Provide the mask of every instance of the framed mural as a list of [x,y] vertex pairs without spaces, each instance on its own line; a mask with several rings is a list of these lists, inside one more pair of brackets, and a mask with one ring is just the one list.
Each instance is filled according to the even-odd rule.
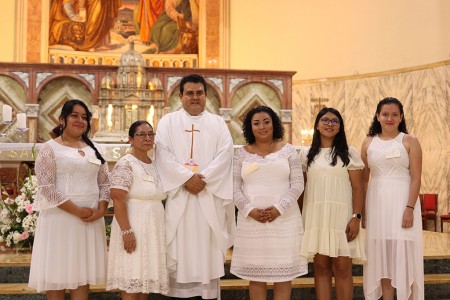
[[117,65],[120,54],[128,50],[128,44],[132,39],[135,43],[135,50],[143,54],[148,66],[160,67],[229,68],[229,42],[230,0],[55,0],[15,0],[15,56],[18,62],[42,63],[83,64]]
[[198,54],[199,12],[199,0],[51,0],[50,4],[49,23],[49,37],[48,44],[50,49],[102,52],[123,52],[127,50],[130,41],[134,42],[136,51],[146,54]]

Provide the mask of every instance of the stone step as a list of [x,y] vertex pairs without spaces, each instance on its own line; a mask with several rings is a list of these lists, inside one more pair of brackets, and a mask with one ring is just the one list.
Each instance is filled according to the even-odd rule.
[[[450,294],[450,274],[425,274],[426,299],[442,299]],[[222,299],[244,299],[248,289],[249,281],[240,279],[225,279],[220,282],[222,294]],[[33,295],[40,296],[43,294],[38,294],[35,290],[28,287],[26,283],[2,283],[0,286],[0,299],[18,299],[19,295]],[[310,277],[297,278],[292,281],[293,293],[304,296],[310,294],[314,294],[314,279]],[[120,292],[116,291],[106,291],[104,285],[94,285],[90,286],[90,292],[96,295],[93,299],[110,299],[117,298]],[[361,298],[357,295],[362,293],[362,286],[363,280],[362,276],[354,276],[355,298]],[[16,295],[17,298],[7,298],[7,295]],[[158,296],[156,299],[166,299],[168,297]],[[273,284],[269,283],[268,288],[273,290]],[[26,299],[41,299],[38,297],[30,297]],[[152,294],[152,299],[156,298]]]
[[[0,265],[0,283],[24,283],[28,282],[29,269],[31,258],[31,253],[21,253],[17,254],[15,253],[1,254]],[[443,257],[439,259],[429,258],[424,258],[424,274],[450,274],[450,258],[445,258]],[[225,275],[221,279],[238,279],[236,276],[230,273],[231,251],[229,251],[225,264]],[[353,265],[352,275],[356,276],[362,276],[362,265]],[[300,277],[302,278],[314,276],[314,271],[313,264],[309,262],[307,275]]]

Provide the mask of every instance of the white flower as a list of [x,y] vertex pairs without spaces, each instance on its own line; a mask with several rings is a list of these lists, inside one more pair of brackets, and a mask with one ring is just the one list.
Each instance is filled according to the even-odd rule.
[[19,205],[21,205],[23,202],[23,194],[18,195],[15,199],[15,202]]
[[6,237],[6,246],[11,247],[13,243],[13,232],[10,232]]
[[3,236],[7,231],[9,231],[11,227],[6,224],[2,225],[1,224],[0,231]]
[[13,239],[15,244],[19,243],[18,242],[22,240],[22,238],[21,233],[20,233],[16,231],[15,231],[13,235]]
[[23,227],[25,231],[27,231],[31,234],[35,232],[37,218],[35,214],[30,214],[32,215],[28,215],[23,219],[22,224]]
[[0,216],[2,220],[8,218],[9,214],[9,212],[7,208],[3,208],[1,212],[0,211]]

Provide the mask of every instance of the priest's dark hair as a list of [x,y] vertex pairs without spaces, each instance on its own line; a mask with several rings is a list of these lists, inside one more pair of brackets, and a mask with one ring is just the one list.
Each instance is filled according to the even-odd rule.
[[131,125],[129,129],[129,137],[134,137],[135,134],[138,127],[143,124],[147,124],[148,125],[153,129],[153,127],[148,121],[144,120],[138,120],[131,124]]
[[388,97],[383,99],[377,104],[376,112],[373,118],[373,120],[370,126],[368,135],[366,136],[370,136],[372,137],[380,133],[381,133],[382,130],[380,122],[378,121],[377,114],[379,114],[380,113],[383,106],[389,104],[393,104],[397,105],[400,111],[402,118],[402,120],[399,125],[398,128],[399,131],[407,134],[408,132],[406,127],[406,123],[404,115],[403,105],[402,104],[398,99],[392,97]]
[[283,138],[284,134],[284,129],[280,119],[273,109],[267,106],[256,106],[249,111],[244,118],[243,125],[243,134],[245,139],[248,144],[252,144],[255,143],[255,137],[252,130],[252,119],[255,114],[263,112],[268,114],[271,118],[273,126],[273,140],[279,140]]
[[184,91],[184,85],[189,82],[192,83],[201,83],[204,87],[204,91],[206,94],[207,90],[207,85],[205,79],[201,75],[195,74],[189,74],[191,75],[187,75],[182,78],[180,84],[180,94],[183,95]]
[[340,123],[338,132],[334,138],[331,150],[331,154],[332,160],[330,164],[331,166],[335,166],[337,163],[337,158],[339,157],[343,163],[343,166],[347,166],[350,162],[349,153],[349,149],[346,138],[343,118],[337,109],[329,107],[324,107],[326,108],[321,109],[317,115],[314,124],[314,131],[312,143],[309,151],[307,155],[307,167],[309,167],[321,150],[320,148],[321,142],[321,137],[320,133],[317,129],[319,121],[326,113],[330,113],[334,114],[338,118]]
[[60,121],[62,119],[65,121],[63,127],[61,128],[60,135],[63,133],[67,125],[67,120],[70,115],[73,111],[74,105],[79,105],[83,107],[86,112],[87,124],[86,131],[82,134],[82,138],[84,142],[88,145],[95,151],[96,157],[100,160],[103,165],[106,161],[102,156],[91,140],[89,139],[88,135],[91,129],[90,121],[92,117],[92,113],[89,110],[86,104],[82,101],[78,99],[73,99],[65,102],[62,108],[61,113],[59,117]]

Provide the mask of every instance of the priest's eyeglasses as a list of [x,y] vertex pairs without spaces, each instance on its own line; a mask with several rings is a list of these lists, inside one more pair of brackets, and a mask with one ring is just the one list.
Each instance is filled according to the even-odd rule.
[[336,126],[340,124],[340,121],[337,119],[321,118],[320,120],[323,125],[329,125],[331,124],[332,126]]
[[139,132],[141,133],[136,133],[135,136],[139,138],[145,138],[147,136],[150,138],[154,138],[156,134],[155,132],[149,132],[147,133],[143,132]]

